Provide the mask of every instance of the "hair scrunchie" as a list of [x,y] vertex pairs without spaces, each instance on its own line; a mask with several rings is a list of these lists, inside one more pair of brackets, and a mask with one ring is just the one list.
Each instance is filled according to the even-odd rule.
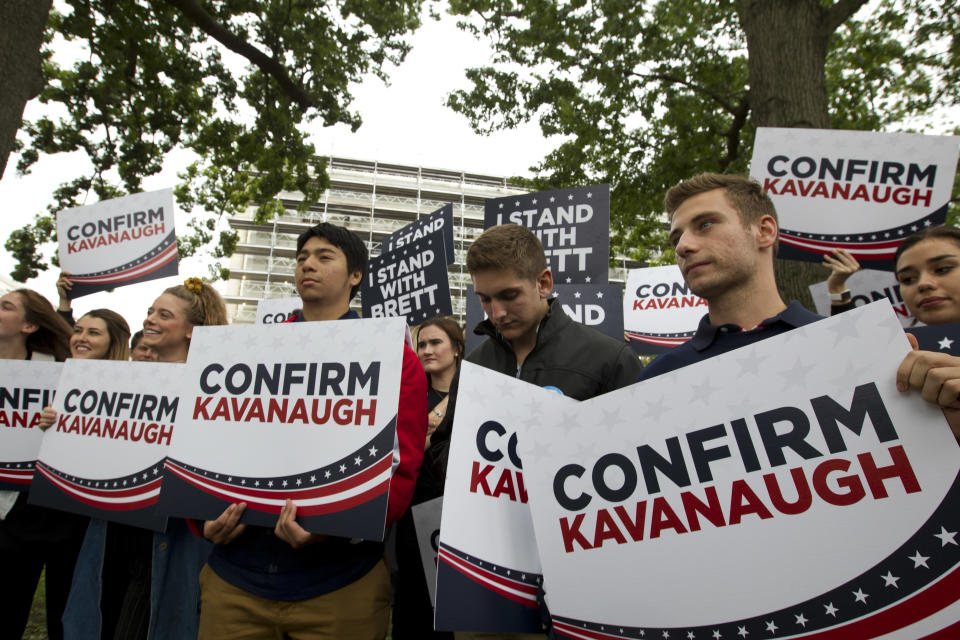
[[184,282],[184,286],[192,293],[199,296],[202,291],[203,282],[200,278],[194,277],[189,277]]

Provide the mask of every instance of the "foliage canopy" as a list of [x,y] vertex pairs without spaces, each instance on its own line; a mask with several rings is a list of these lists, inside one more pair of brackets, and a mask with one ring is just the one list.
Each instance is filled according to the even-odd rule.
[[[448,105],[469,118],[476,132],[486,133],[536,118],[544,134],[562,141],[537,167],[532,187],[545,188],[600,182],[612,183],[611,221],[613,250],[640,260],[670,260],[672,255],[656,255],[664,240],[659,219],[664,191],[683,179],[703,171],[747,171],[756,126],[807,126],[875,130],[899,127],[942,106],[955,105],[960,97],[960,7],[949,0],[880,0],[865,6],[865,0],[666,0],[635,2],[620,0],[450,0],[463,28],[494,42],[494,64],[467,71],[473,87],[449,95]],[[767,69],[759,79],[750,64],[784,55],[792,56],[773,72],[785,76],[779,86],[770,87]],[[781,107],[789,92],[795,92],[801,113]],[[818,104],[814,84],[826,81],[825,99]],[[807,61],[822,40],[825,59]],[[802,76],[801,70],[812,66],[821,78]]]
[[[384,79],[384,63],[400,63],[410,47],[403,38],[419,26],[421,0],[132,0],[63,0],[50,12],[43,55],[47,84],[38,98],[56,114],[25,123],[26,140],[16,170],[26,174],[42,154],[82,151],[91,165],[56,189],[48,213],[38,214],[34,223],[12,233],[5,246],[19,261],[12,276],[23,281],[46,268],[39,246],[55,237],[55,211],[79,205],[89,191],[103,199],[141,190],[142,179],[160,172],[166,154],[179,147],[193,151],[196,160],[182,173],[176,196],[181,208],[200,207],[206,215],[192,219],[190,236],[180,236],[180,257],[190,255],[215,237],[217,216],[254,205],[260,222],[283,210],[277,196],[282,191],[302,191],[304,208],[316,201],[329,183],[324,169],[301,127],[317,119],[326,126],[344,122],[356,130],[362,119],[350,109],[349,84],[371,72]],[[52,50],[65,44],[82,53],[68,64],[59,63]],[[231,232],[221,232],[215,256],[229,255],[236,240]]]

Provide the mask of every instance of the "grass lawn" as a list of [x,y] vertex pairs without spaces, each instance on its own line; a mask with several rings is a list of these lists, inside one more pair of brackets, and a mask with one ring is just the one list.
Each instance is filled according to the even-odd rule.
[[28,623],[23,636],[23,640],[47,640],[46,618],[45,605],[45,577],[42,575],[34,598]]

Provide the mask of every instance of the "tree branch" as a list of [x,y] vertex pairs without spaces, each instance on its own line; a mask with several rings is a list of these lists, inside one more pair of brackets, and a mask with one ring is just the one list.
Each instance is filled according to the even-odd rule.
[[866,4],[867,0],[838,0],[824,13],[821,25],[823,35],[828,36],[832,34],[837,28],[858,11],[862,6]]
[[739,157],[740,143],[739,135],[746,123],[750,111],[749,92],[742,97],[733,114],[734,118],[729,129],[724,134],[726,142],[726,155],[719,160],[720,171],[722,172]]
[[678,84],[686,87],[711,99],[720,105],[723,109],[736,116],[737,108],[722,96],[704,87],[675,76],[657,73],[653,74],[641,74],[634,72],[630,72],[630,74],[644,79],[660,80],[672,84]]
[[171,6],[178,9],[200,29],[232,51],[244,57],[277,82],[282,90],[303,109],[317,108],[315,101],[303,88],[291,79],[283,65],[236,35],[217,21],[199,4],[194,0],[160,0]]

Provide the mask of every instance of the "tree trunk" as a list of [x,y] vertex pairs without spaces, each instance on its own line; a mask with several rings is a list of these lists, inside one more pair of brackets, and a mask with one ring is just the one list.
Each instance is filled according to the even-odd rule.
[[42,70],[40,51],[47,19],[53,0],[1,0],[0,5],[0,165],[0,178],[3,177],[8,158],[13,148],[17,132],[21,126],[24,109],[27,102],[38,95],[46,83]]
[[[754,126],[830,128],[825,73],[825,64],[829,36],[834,29],[826,24],[827,13],[818,0],[739,0],[738,9],[741,25],[746,36],[748,52],[749,96]],[[786,301],[797,299],[812,311],[814,307],[808,288],[810,284],[824,280],[829,273],[827,269],[813,263],[776,260],[776,276],[781,293]]]

